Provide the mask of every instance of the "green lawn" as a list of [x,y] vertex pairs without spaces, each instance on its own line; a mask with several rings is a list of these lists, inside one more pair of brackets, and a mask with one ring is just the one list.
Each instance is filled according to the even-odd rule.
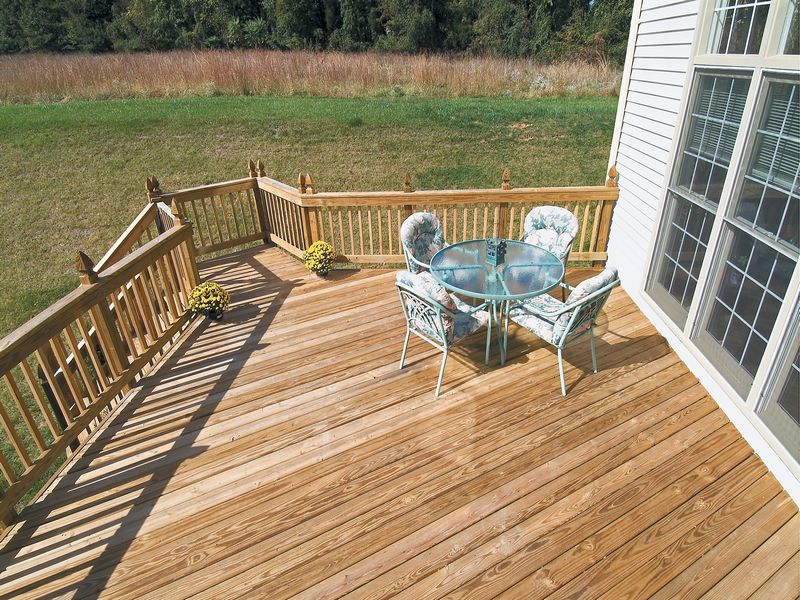
[[311,172],[318,190],[359,190],[400,189],[403,173],[411,172],[416,188],[498,187],[503,167],[511,168],[513,186],[602,184],[616,109],[617,98],[477,99],[347,99],[259,97],[217,97],[168,100],[139,100],[8,106],[0,107],[0,239],[5,255],[0,267],[0,336],[13,329],[78,284],[72,263],[79,248],[97,260],[145,203],[144,180],[156,174],[165,190],[246,176],[248,159],[262,159],[270,176],[293,184],[299,171]]

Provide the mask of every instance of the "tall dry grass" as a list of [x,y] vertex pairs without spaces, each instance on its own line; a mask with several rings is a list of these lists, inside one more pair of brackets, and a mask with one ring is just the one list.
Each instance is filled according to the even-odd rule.
[[563,95],[617,95],[622,72],[608,65],[577,62],[540,64],[530,60],[510,60],[480,57],[413,56],[360,53],[252,50],[248,51],[212,51],[91,55],[57,55],[45,54],[0,56],[0,103],[19,103],[145,97],[174,97],[200,95],[305,95],[341,97],[414,95],[448,97],[472,97],[509,95],[527,97]]

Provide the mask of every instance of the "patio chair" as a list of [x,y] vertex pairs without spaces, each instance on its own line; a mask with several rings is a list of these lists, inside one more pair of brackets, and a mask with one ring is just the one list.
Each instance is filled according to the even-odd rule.
[[446,245],[441,222],[435,214],[424,212],[419,212],[411,215],[401,224],[400,235],[408,270],[412,273],[419,273],[430,269],[430,261],[437,252]]
[[[566,272],[567,263],[573,242],[579,230],[579,223],[574,214],[563,208],[555,206],[534,207],[527,215],[524,222],[524,232],[522,241],[543,248],[552,253],[562,261]],[[566,293],[562,287],[562,302]]]
[[566,302],[562,302],[546,294],[523,301],[512,307],[509,312],[509,318],[518,324],[557,348],[558,363],[562,395],[566,396],[562,351],[588,334],[590,342],[593,372],[597,373],[597,365],[593,329],[597,318],[613,288],[620,283],[616,268],[607,266],[603,272],[585,280],[575,287],[562,283],[562,287],[571,290]]
[[[472,307],[448,292],[427,271],[417,274],[406,271],[399,271],[396,276],[396,282],[407,325],[406,334],[400,361],[400,369],[403,368],[410,336],[412,332],[444,353],[434,396],[438,398],[449,350],[453,345],[487,325],[490,317],[489,313],[483,309],[484,305]],[[489,342],[487,329],[487,344]]]

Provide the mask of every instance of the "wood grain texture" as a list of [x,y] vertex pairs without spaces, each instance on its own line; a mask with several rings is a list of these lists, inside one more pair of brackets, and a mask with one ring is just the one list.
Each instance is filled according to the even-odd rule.
[[[0,597],[157,598],[366,598],[599,596],[696,597],[714,591],[736,598],[740,589],[777,597],[792,585],[798,549],[775,551],[797,533],[798,511],[719,409],[622,290],[613,292],[597,326],[599,373],[591,374],[589,344],[572,346],[565,355],[569,396],[561,397],[553,350],[520,329],[512,329],[506,366],[483,365],[484,337],[477,334],[455,350],[446,368],[441,397],[432,398],[441,355],[421,341],[411,340],[406,368],[397,369],[404,326],[391,271],[337,271],[324,281],[308,275],[302,265],[276,248],[261,248],[203,262],[200,274],[229,288],[234,302],[221,323],[200,323],[169,351],[156,371],[132,384],[134,392],[36,502],[28,508],[0,549]],[[187,275],[159,262],[154,270],[179,292]],[[161,304],[145,304],[154,330],[161,327],[154,314],[173,313],[169,295]],[[571,270],[567,280],[578,282],[591,272]],[[452,230],[464,230],[450,215]]]

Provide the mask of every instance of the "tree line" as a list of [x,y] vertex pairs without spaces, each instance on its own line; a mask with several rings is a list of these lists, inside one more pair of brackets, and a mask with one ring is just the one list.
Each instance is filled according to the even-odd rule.
[[0,0],[0,53],[55,52],[165,51],[174,49],[243,48],[300,49],[356,51],[369,50],[412,53],[425,52],[447,52],[507,57],[572,58],[621,62],[624,58],[633,0]]

